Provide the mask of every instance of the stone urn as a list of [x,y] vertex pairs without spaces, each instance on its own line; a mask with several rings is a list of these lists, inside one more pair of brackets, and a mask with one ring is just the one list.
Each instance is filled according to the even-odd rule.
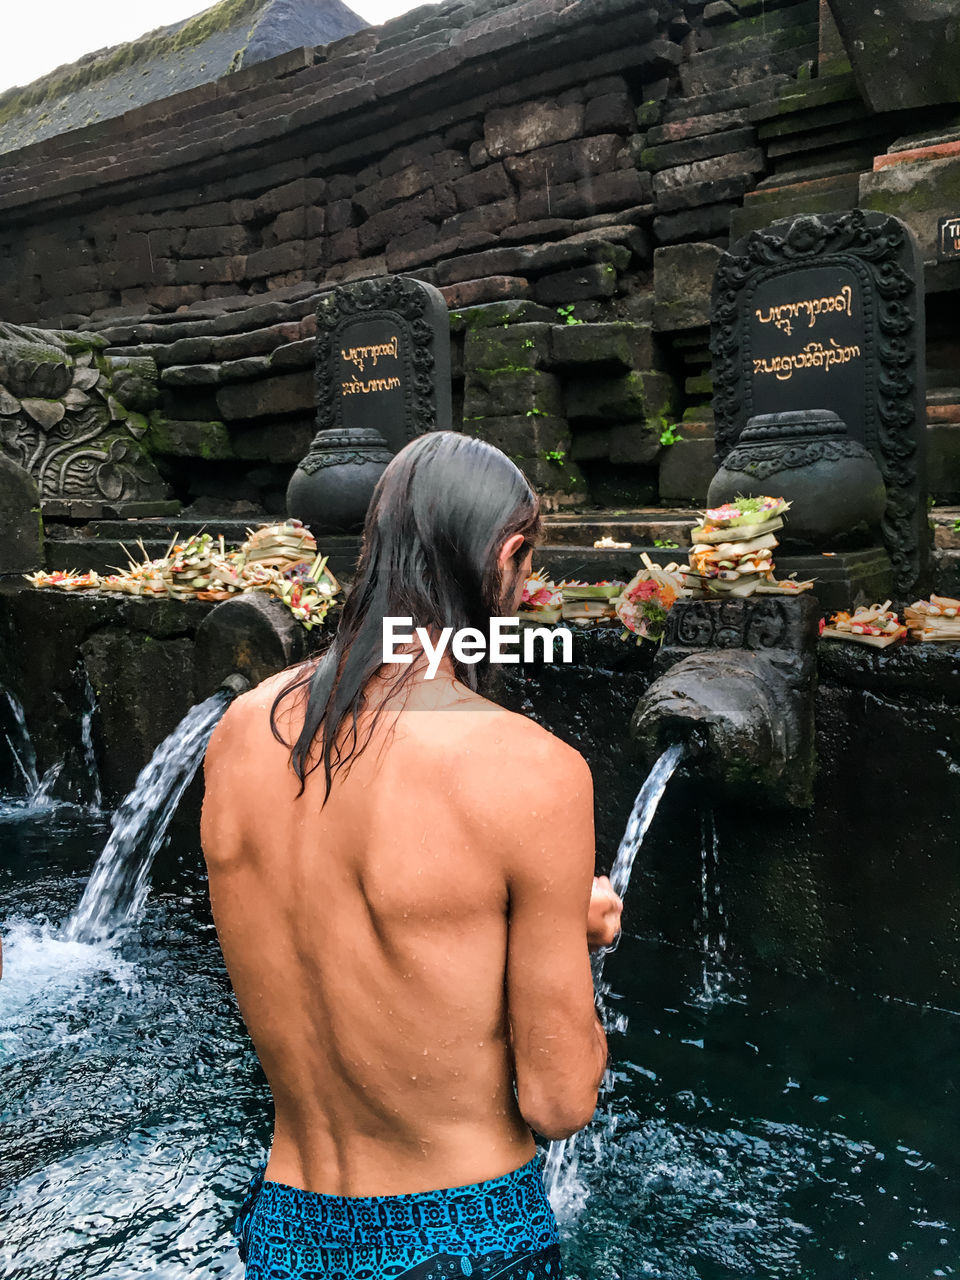
[[384,439],[377,431],[365,428],[331,428],[320,431],[292,477],[287,490],[286,501],[288,516],[302,521],[316,536],[324,533],[347,534],[362,530],[371,497],[378,480],[393,456]]
[[708,490],[707,503],[712,508],[742,497],[779,496],[792,503],[781,538],[783,542],[819,547],[861,540],[880,523],[886,504],[886,489],[877,463],[865,447],[848,436],[846,426],[833,411],[805,410],[750,417],[733,449],[725,457]]

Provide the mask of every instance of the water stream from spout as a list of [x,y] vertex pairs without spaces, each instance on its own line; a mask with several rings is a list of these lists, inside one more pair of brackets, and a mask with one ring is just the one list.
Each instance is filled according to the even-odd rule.
[[84,762],[91,790],[93,808],[100,811],[104,805],[98,767],[93,743],[92,728],[93,717],[96,710],[96,698],[88,676],[84,675],[84,710],[81,720],[81,743]]
[[53,790],[64,768],[64,760],[53,763],[44,773],[42,777],[38,776],[36,752],[28,729],[22,704],[12,692],[4,690],[4,695],[12,717],[11,733],[4,732],[3,736],[10,750],[13,761],[24,785],[24,798],[11,802],[17,812],[22,813],[53,808],[58,802],[53,797]]
[[27,728],[25,715],[22,705],[12,692],[5,690],[5,695],[13,720],[13,736],[5,734],[5,738],[19,772],[23,778],[29,796],[35,795],[41,784],[37,773],[36,754]]
[[159,746],[113,817],[111,834],[93,870],[78,907],[63,931],[67,940],[92,943],[111,939],[138,915],[148,893],[150,871],[180,799],[195,774],[216,724],[221,718],[233,694],[224,689],[193,707],[170,735]]
[[727,918],[721,887],[719,842],[715,818],[712,809],[708,808],[703,812],[701,828],[701,895],[699,919],[694,922],[695,930],[699,933],[701,950],[701,981],[699,989],[694,990],[690,1003],[706,1011],[718,1003],[736,1003],[742,998],[731,990],[733,975],[727,963]]
[[[685,753],[685,745],[681,743],[670,746],[654,765],[636,798],[615,858],[610,877],[612,887],[622,898],[626,894],[637,855],[671,777],[679,766]],[[578,1198],[577,1179],[577,1144],[580,1134],[564,1140],[555,1140],[549,1144],[544,1171],[545,1189],[555,1209],[573,1204]],[[605,1027],[609,1030],[609,1016],[604,997],[608,991],[603,982],[603,973],[606,957],[616,946],[597,950],[591,957],[591,969],[595,988],[598,1013]]]

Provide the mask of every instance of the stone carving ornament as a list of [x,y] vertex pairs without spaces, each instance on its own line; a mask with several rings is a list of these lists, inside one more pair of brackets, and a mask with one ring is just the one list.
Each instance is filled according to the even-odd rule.
[[713,601],[679,600],[670,612],[663,646],[657,659],[658,676],[639,701],[630,728],[642,754],[651,762],[672,742],[687,741],[697,753],[696,775],[740,801],[754,805],[761,799],[772,805],[806,807],[812,803],[816,763],[814,744],[814,704],[819,607],[814,597],[790,598],[767,597]]
[[751,601],[683,602],[683,607],[671,610],[664,642],[665,651],[677,647],[684,649],[729,648],[760,650],[796,647],[800,642],[796,631],[796,611],[790,609],[784,600],[768,597]]
[[[928,538],[926,511],[925,440],[925,398],[923,380],[924,325],[922,267],[916,248],[904,224],[892,216],[858,210],[844,213],[784,220],[737,242],[720,260],[714,282],[711,345],[714,371],[717,466],[723,465],[749,419],[761,411],[755,407],[749,318],[758,286],[778,278],[787,297],[790,275],[831,266],[857,282],[863,303],[857,347],[863,351],[863,387],[857,414],[845,417],[852,437],[861,440],[877,461],[887,491],[886,507],[880,526],[884,544],[894,566],[897,588],[905,594],[913,590],[925,573]],[[785,409],[803,407],[790,402],[792,382],[781,383]],[[837,407],[825,402],[815,407],[825,409]]]
[[168,496],[167,488],[140,442],[148,427],[145,413],[157,400],[157,368],[152,358],[113,358],[102,354],[107,342],[97,334],[39,329],[0,322],[0,450],[35,478],[43,499],[121,502],[153,500]]
[[[341,335],[348,324],[382,322],[403,327],[401,388],[403,411],[397,424],[399,434],[390,430],[390,422],[379,428],[394,451],[426,431],[450,428],[449,320],[443,297],[417,280],[388,276],[341,287],[320,298],[317,308],[317,338],[315,376],[317,423],[319,430],[349,426],[344,420],[340,378]],[[445,347],[438,344],[438,338],[446,337]]]

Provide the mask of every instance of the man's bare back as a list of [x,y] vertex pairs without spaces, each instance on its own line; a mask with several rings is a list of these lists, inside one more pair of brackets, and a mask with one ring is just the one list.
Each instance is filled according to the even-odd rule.
[[[270,709],[289,673],[267,681],[231,706],[208,748],[202,832],[215,920],[231,980],[273,1094],[277,1116],[267,1178],[315,1192],[354,1196],[402,1194],[476,1182],[516,1169],[535,1154],[531,1126],[546,1137],[566,1136],[589,1121],[607,1052],[595,1014],[586,940],[594,858],[591,774],[579,754],[533,723],[487,702],[442,671],[434,681],[411,680],[365,749],[338,778],[324,806],[322,773],[309,780],[301,798],[287,748],[270,733]],[[293,697],[283,704],[279,727],[289,741],[297,736],[303,705]],[[593,932],[607,928],[602,910]]]

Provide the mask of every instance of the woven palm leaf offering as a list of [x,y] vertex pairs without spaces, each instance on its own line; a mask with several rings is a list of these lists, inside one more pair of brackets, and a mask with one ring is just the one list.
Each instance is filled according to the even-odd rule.
[[895,611],[890,610],[891,601],[887,600],[882,604],[874,604],[868,607],[861,606],[852,613],[840,611],[832,615],[829,624],[822,627],[821,635],[824,639],[848,641],[882,649],[904,640],[907,635],[907,628],[901,624]]
[[138,545],[145,558],[137,562],[128,551],[129,566],[106,576],[60,572],[25,575],[34,586],[72,591],[99,589],[137,595],[169,596],[176,599],[220,602],[247,591],[261,591],[283,602],[307,630],[322,624],[341,587],[327,565],[327,557],[318,554],[315,539],[298,521],[290,521],[248,531],[248,540],[239,548],[227,551],[223,536],[202,532],[181,541],[179,534],[174,536],[163,558],[149,559],[141,540]]
[[128,556],[128,565],[125,569],[116,567],[114,571],[102,579],[101,588],[106,591],[132,595],[166,595],[168,591],[160,573],[166,562],[164,558],[152,560],[148,555],[141,539],[137,542],[143,558],[136,561],[124,545],[123,549]]
[[562,619],[582,625],[615,621],[616,614],[613,602],[621,593],[625,585],[624,581],[609,581],[605,580],[597,583],[587,583],[579,581],[565,581],[561,584],[562,600]]
[[960,600],[953,598],[935,595],[931,595],[928,600],[917,601],[904,610],[905,621],[911,638],[922,642],[960,642]]
[[336,578],[327,567],[327,557],[317,555],[312,563],[298,562],[283,572],[276,567],[256,562],[246,564],[240,572],[246,590],[260,591],[273,596],[285,604],[307,630],[323,623],[341,588]]
[[318,552],[316,540],[300,521],[291,519],[281,523],[260,526],[255,530],[248,530],[247,539],[240,548],[245,564],[257,564],[285,570],[298,564],[312,565]]
[[75,570],[55,571],[49,573],[38,571],[23,576],[37,588],[51,588],[72,592],[98,589],[101,584],[101,576],[94,571],[80,574]]
[[692,546],[689,567],[684,577],[684,586],[705,595],[724,595],[744,597],[754,594],[797,594],[812,588],[814,580],[799,582],[792,578],[777,580],[774,573],[774,551],[779,545],[775,532],[784,526],[784,517],[790,506],[783,498],[765,497],[739,498],[734,502],[705,511],[701,520],[691,531]]
[[169,595],[181,599],[198,598],[212,600],[224,599],[241,589],[235,569],[227,556],[222,537],[216,538],[207,532],[190,536],[182,543],[176,541],[159,569],[159,575]]
[[545,570],[539,570],[528,577],[524,585],[522,600],[517,615],[521,623],[541,625],[553,625],[561,620],[563,599],[561,589],[551,580],[547,578]]
[[668,614],[677,599],[690,593],[684,586],[684,572],[680,565],[657,566],[645,552],[642,557],[643,566],[625,587],[619,597],[613,601],[616,614],[626,629],[622,634],[623,640],[635,635],[637,645],[646,640],[659,644],[664,636]]

